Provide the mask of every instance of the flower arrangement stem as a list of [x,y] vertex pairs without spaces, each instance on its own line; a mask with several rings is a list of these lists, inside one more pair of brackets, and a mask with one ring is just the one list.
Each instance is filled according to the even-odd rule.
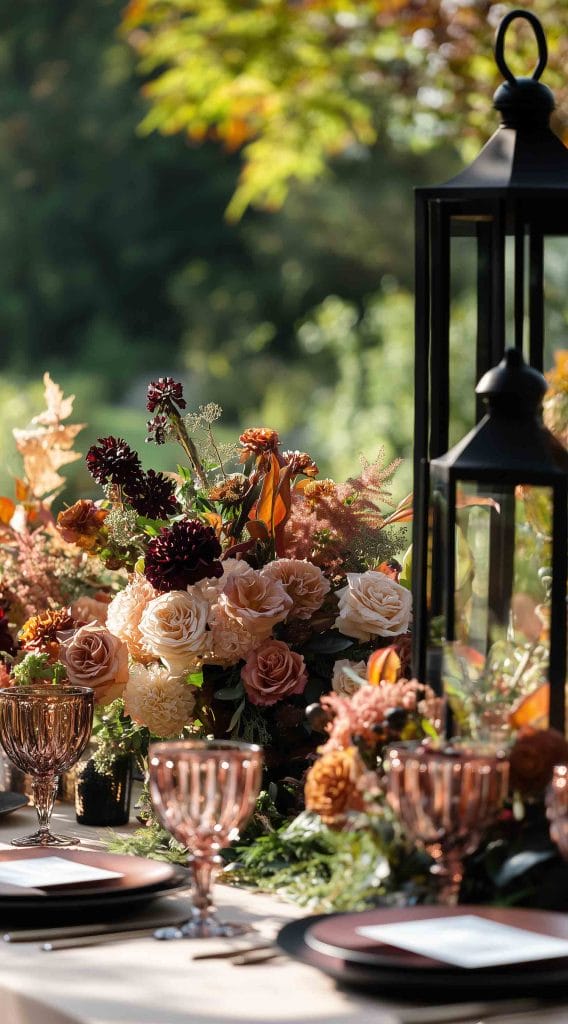
[[206,472],[195,445],[188,433],[182,418],[176,410],[172,408],[169,413],[172,429],[176,438],[189,460],[192,466],[201,486],[207,489],[209,484]]

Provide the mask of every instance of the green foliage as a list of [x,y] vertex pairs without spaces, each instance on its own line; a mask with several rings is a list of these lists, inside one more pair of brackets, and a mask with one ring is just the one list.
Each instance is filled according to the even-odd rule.
[[21,662],[13,665],[12,674],[16,685],[23,686],[42,684],[56,685],[65,682],[67,678],[65,666],[60,662],[51,662],[47,654],[27,653]]
[[[141,128],[170,135],[183,132],[196,142],[215,137],[230,151],[242,148],[243,170],[227,212],[232,219],[239,218],[251,202],[272,209],[282,205],[292,181],[310,182],[324,174],[332,156],[372,145],[381,131],[406,146],[423,150],[446,136],[456,135],[465,151],[488,133],[493,120],[490,98],[500,78],[492,55],[493,27],[503,15],[503,4],[489,1],[441,5],[438,0],[356,0],[312,0],[299,4],[272,0],[132,0],[124,14],[124,28],[139,56],[140,71],[147,77],[144,92],[151,105]],[[549,35],[551,54],[550,84],[565,87],[563,71],[568,50],[558,23],[562,6],[559,0],[540,0],[539,11]],[[514,71],[522,75],[534,62],[535,43],[524,25],[516,37]]]
[[124,711],[124,700],[120,697],[96,713],[93,728],[92,734],[96,744],[96,748],[93,758],[97,771],[102,774],[111,771],[113,762],[118,758],[131,755],[142,765],[147,754],[150,735],[147,729],[134,723]]

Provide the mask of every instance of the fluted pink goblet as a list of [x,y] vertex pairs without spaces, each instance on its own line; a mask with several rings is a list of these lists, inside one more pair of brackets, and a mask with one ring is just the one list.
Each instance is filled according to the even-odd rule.
[[507,794],[509,763],[503,754],[489,748],[469,743],[463,746],[430,747],[426,745],[392,746],[387,753],[387,798],[409,835],[435,859],[431,871],[438,883],[438,902],[450,904],[457,902],[464,869],[463,858],[476,849],[486,829],[496,817]]
[[261,786],[263,763],[263,751],[256,745],[225,741],[176,740],[151,745],[149,755],[150,791],[153,805],[164,827],[190,851],[189,863],[192,873],[192,918],[180,927],[159,929],[155,934],[158,939],[174,939],[188,937],[233,936],[248,930],[248,926],[219,920],[212,899],[211,890],[214,874],[221,862],[219,851],[235,840],[252,815]]

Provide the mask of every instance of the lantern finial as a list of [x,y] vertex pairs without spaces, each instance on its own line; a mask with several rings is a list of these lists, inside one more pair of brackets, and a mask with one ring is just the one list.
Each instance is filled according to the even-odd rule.
[[[533,13],[523,10],[513,10],[502,19],[497,32],[495,48],[495,55],[497,64],[506,81],[494,94],[494,107],[502,113],[503,124],[507,127],[518,127],[523,123],[548,122],[549,116],[555,106],[554,96],[549,88],[538,82],[547,65],[548,53],[547,43],[541,22]],[[538,47],[538,61],[530,77],[516,77],[508,66],[504,52],[506,31],[515,19],[522,19],[528,22],[533,29]]]
[[482,397],[492,409],[513,402],[517,415],[532,416],[540,405],[548,386],[543,374],[526,363],[520,350],[515,348],[508,348],[499,364],[483,375],[476,388],[476,393]]

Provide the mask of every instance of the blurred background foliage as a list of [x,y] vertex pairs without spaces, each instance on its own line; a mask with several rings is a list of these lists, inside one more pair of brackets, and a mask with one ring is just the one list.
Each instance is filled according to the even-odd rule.
[[[10,477],[20,471],[10,432],[40,410],[43,370],[77,396],[75,419],[89,423],[78,442],[84,451],[96,436],[115,432],[143,450],[145,385],[150,378],[168,373],[183,379],[190,408],[211,400],[222,405],[227,436],[249,424],[278,428],[287,447],[310,450],[324,472],[340,479],[355,469],[359,452],[371,458],[383,444],[388,457],[411,454],[412,438],[413,304],[413,186],[449,178],[496,126],[490,98],[498,80],[492,57],[493,27],[509,5],[461,0],[135,0],[125,7],[123,0],[27,0],[0,9],[0,493],[13,493]],[[466,259],[452,343],[456,368],[464,367],[455,395],[454,432],[457,438],[471,416],[472,400],[467,370],[473,330]],[[565,77],[561,69],[568,56],[562,30],[563,0],[538,0],[551,46],[551,66],[546,78],[560,100],[556,126],[562,134],[568,121]],[[93,494],[92,482],[79,462],[70,468],[68,500],[80,491]],[[534,63],[530,32],[511,32],[525,66]],[[144,448],[145,463],[172,469],[170,450]],[[558,325],[564,328],[566,293],[558,260]],[[408,461],[395,483],[397,500],[412,486]]]

